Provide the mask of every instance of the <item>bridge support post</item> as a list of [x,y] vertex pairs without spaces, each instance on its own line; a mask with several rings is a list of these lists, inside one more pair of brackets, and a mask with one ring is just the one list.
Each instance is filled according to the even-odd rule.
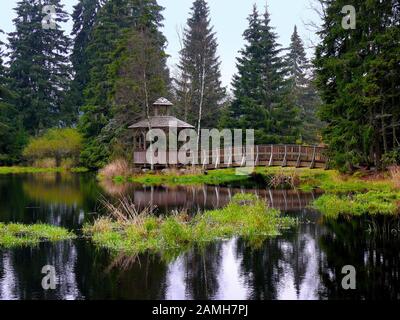
[[256,149],[256,153],[255,166],[257,167],[259,159],[259,147],[257,144]]
[[217,169],[220,163],[220,150],[218,149],[216,149],[217,154],[216,157],[215,169]]
[[284,158],[282,163],[282,167],[286,167],[287,165],[287,145],[285,145],[285,149]]
[[244,166],[246,162],[246,151],[244,147],[242,149],[242,156],[241,167],[245,167]]
[[299,146],[299,154],[297,160],[296,167],[299,168],[300,168],[301,164],[301,156],[302,148],[303,147]]
[[207,159],[206,158],[206,152],[207,151],[203,150],[203,161],[202,165],[203,171],[205,168]]
[[270,168],[273,164],[273,145],[271,145],[271,152],[270,159],[268,165]]
[[310,168],[313,169],[315,168],[316,152],[316,146],[314,146],[312,161],[311,160]]

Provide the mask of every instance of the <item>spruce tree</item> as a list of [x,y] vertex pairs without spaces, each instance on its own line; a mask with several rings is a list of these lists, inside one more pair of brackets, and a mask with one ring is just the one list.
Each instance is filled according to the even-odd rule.
[[292,101],[300,110],[299,120],[301,121],[301,138],[302,142],[311,143],[319,142],[319,131],[322,126],[321,121],[317,118],[316,113],[317,107],[321,103],[313,83],[313,71],[312,66],[307,57],[305,52],[304,45],[297,31],[297,26],[295,26],[294,31],[291,38],[291,42],[285,57],[285,65],[287,72],[286,76],[288,80],[289,88],[289,96]]
[[184,31],[183,38],[183,47],[180,53],[179,76],[175,81],[176,87],[176,95],[177,99],[176,108],[178,116],[190,123],[198,127],[213,128],[217,126],[220,111],[226,97],[226,92],[221,83],[220,62],[217,53],[218,46],[215,32],[213,30],[209,16],[209,7],[205,0],[196,0],[191,9],[191,15],[187,22],[187,26]]
[[89,64],[87,54],[88,45],[92,37],[93,28],[96,21],[98,12],[103,4],[105,3],[105,0],[79,0],[78,4],[75,5],[72,17],[74,23],[71,35],[74,37],[74,45],[70,59],[73,66],[74,74],[74,78],[71,85],[71,91],[69,95],[69,103],[77,108],[81,107],[83,104],[83,92],[89,78]]
[[297,110],[293,103],[288,97],[288,85],[285,79],[285,71],[284,64],[280,55],[281,51],[280,46],[277,42],[277,37],[270,24],[270,17],[267,9],[261,18],[255,5],[249,19],[249,27],[244,33],[244,37],[247,43],[238,60],[238,74],[234,76],[233,84],[234,92],[234,99],[228,117],[232,125],[244,129],[255,129],[256,143],[295,143],[299,135]]
[[[111,130],[116,126],[118,114],[123,108],[119,105],[118,98],[119,88],[130,86],[130,91],[138,90],[127,72],[126,79],[127,83],[123,84],[119,79],[124,78],[119,68],[130,67],[123,64],[123,60],[129,60],[128,53],[137,54],[139,45],[129,39],[135,38],[138,32],[149,32],[151,36],[151,42],[156,44],[160,50],[164,49],[166,39],[159,30],[162,24],[163,17],[161,13],[163,8],[158,5],[156,0],[110,0],[101,8],[93,30],[93,35],[88,45],[87,56],[89,67],[89,80],[85,89],[85,100],[82,108],[83,114],[80,120],[79,127],[85,138],[85,145],[81,157],[84,164],[91,168],[98,168],[105,165],[115,151],[113,147],[114,137],[122,130],[126,129],[126,123],[120,123],[123,127],[115,131]],[[120,102],[129,105],[140,106],[142,101]],[[136,118],[129,119],[125,117],[126,121],[134,122]],[[139,116],[144,110],[138,110]],[[132,69],[138,67],[131,65]]]
[[325,17],[320,35],[322,40],[316,51],[317,82],[323,102],[320,112],[321,117],[328,124],[324,132],[324,141],[329,145],[331,158],[338,167],[344,169],[352,169],[356,166],[364,165],[369,166],[378,166],[382,164],[383,155],[396,151],[399,147],[398,135],[400,122],[398,116],[399,92],[398,88],[399,74],[399,29],[398,11],[399,1],[367,2],[359,0],[353,1],[357,14],[357,28],[348,30],[342,27],[342,16],[336,14],[347,4],[343,1],[327,2],[325,9]]
[[[61,28],[60,23],[67,22],[68,16],[59,0],[27,0],[18,2],[15,10],[17,16],[14,21],[16,31],[9,34],[10,62],[10,75],[12,88],[17,94],[16,106],[23,119],[24,126],[30,134],[37,134],[42,130],[50,127],[70,124],[75,116],[72,110],[67,109],[65,103],[65,95],[68,90],[70,81],[70,69],[68,61],[68,54],[70,41]],[[56,27],[48,29],[42,26],[47,14],[42,12],[45,5],[53,5],[56,13],[53,19]]]
[[[14,105],[15,95],[9,90],[9,81],[6,67],[3,64],[3,59],[4,55],[3,48],[4,43],[0,42],[0,165],[11,165],[20,162],[22,149],[27,140],[17,111]],[[1,29],[0,33],[4,33]]]

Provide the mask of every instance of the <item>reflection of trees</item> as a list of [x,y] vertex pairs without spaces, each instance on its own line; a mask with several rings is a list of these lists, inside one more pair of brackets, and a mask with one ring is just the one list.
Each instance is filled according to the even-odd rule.
[[1,177],[0,182],[0,221],[14,221],[24,223],[33,223],[40,222],[63,226],[70,228],[80,227],[85,220],[89,218],[85,213],[93,212],[95,209],[100,190],[95,180],[91,175],[77,175],[54,173],[48,174],[22,175]]
[[[67,241],[55,244],[43,244],[38,248],[30,248],[10,250],[0,252],[0,299],[78,299],[82,298],[80,291],[77,285],[74,270],[77,257],[76,247],[71,242]],[[51,265],[55,267],[57,279],[57,286],[56,290],[45,291],[41,285],[42,278],[46,275],[40,274],[44,265]]]
[[80,253],[77,260],[76,270],[78,284],[82,291],[83,295],[91,299],[164,299],[165,295],[165,289],[167,266],[158,256],[142,255],[134,258],[121,256],[113,257],[105,250],[96,250],[90,243],[84,242],[79,242],[79,247]]
[[24,194],[22,185],[24,181],[18,176],[11,175],[7,176],[0,176],[0,221],[4,222],[7,221],[18,221],[22,222],[25,221],[25,208],[29,205],[29,201],[28,197]]
[[[319,299],[320,285],[317,272],[319,262],[321,258],[315,239],[322,230],[313,223],[304,223],[299,225],[298,230],[286,232],[280,237],[265,240],[264,245],[259,249],[250,248],[245,241],[239,239],[237,250],[237,255],[242,259],[242,273],[248,286],[251,290],[248,298],[256,300],[295,299]],[[304,220],[310,220],[309,216]]]
[[197,248],[192,250],[185,255],[183,259],[183,263],[185,272],[186,294],[196,300],[200,299],[203,300],[210,299],[214,297],[219,288],[218,277],[218,271],[220,267],[222,242],[217,244],[209,244],[206,248],[202,249]]
[[[391,217],[353,218],[349,222],[342,218],[335,220],[326,219],[325,224],[330,232],[320,237],[320,245],[326,256],[325,262],[321,267],[320,273],[326,288],[326,295],[333,299],[349,298],[354,299],[397,299],[400,291],[400,241],[396,234],[391,232],[394,226],[398,226],[398,219]],[[341,270],[344,265],[351,265],[355,267],[357,272],[357,290],[344,291],[341,286],[342,275]],[[372,233],[367,232],[372,225]]]

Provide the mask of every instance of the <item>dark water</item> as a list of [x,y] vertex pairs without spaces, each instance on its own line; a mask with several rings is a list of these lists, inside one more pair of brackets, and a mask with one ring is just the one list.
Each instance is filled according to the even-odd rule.
[[[238,238],[209,245],[206,249],[193,249],[172,260],[153,255],[144,255],[137,257],[112,256],[104,250],[97,250],[90,242],[83,240],[69,241],[56,244],[43,244],[38,248],[0,250],[0,299],[400,299],[400,238],[399,221],[392,218],[370,218],[329,221],[306,207],[319,194],[315,193],[298,193],[294,191],[272,191],[256,189],[201,187],[149,188],[127,186],[99,185],[91,175],[74,175],[46,174],[31,176],[0,176],[0,221],[29,223],[42,222],[62,226],[78,232],[83,224],[96,218],[100,212],[97,201],[100,194],[111,196],[128,193],[140,206],[151,206],[156,212],[163,213],[178,209],[185,209],[192,213],[225,205],[236,192],[253,192],[264,198],[273,206],[290,215],[298,217],[301,221],[298,227],[274,239],[269,239],[255,247]],[[341,270],[344,265],[353,265],[357,271],[357,290],[345,291],[341,285],[342,277]],[[56,290],[44,291],[41,286],[42,277],[41,270],[44,265],[54,265],[58,282]]]

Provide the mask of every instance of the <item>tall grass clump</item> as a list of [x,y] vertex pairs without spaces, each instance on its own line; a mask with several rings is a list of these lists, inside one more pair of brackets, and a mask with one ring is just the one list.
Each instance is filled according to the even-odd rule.
[[395,188],[400,189],[400,166],[393,166],[389,168],[390,175],[393,183],[395,187]]
[[196,245],[202,245],[220,239],[228,239],[236,236],[251,240],[269,237],[278,235],[282,229],[288,228],[294,225],[295,220],[281,216],[279,211],[268,208],[268,204],[252,195],[236,195],[231,203],[224,208],[217,210],[207,211],[192,218],[185,212],[175,213],[166,217],[155,217],[146,210],[139,213],[130,207],[134,204],[128,200],[121,200],[117,206],[111,204],[105,204],[107,210],[113,209],[111,216],[101,218],[91,225],[85,225],[84,234],[92,238],[93,242],[97,245],[119,253],[138,254],[147,251],[162,253],[181,252],[191,246]]
[[131,168],[126,160],[122,159],[117,159],[107,165],[99,171],[99,177],[102,179],[107,179],[111,180],[116,178],[118,177],[122,177],[129,176],[131,173]]
[[275,173],[270,177],[268,184],[270,188],[274,189],[285,188],[289,188],[293,189],[297,187],[298,186],[300,182],[300,178],[298,173],[294,170],[290,170],[284,171],[283,170]]

